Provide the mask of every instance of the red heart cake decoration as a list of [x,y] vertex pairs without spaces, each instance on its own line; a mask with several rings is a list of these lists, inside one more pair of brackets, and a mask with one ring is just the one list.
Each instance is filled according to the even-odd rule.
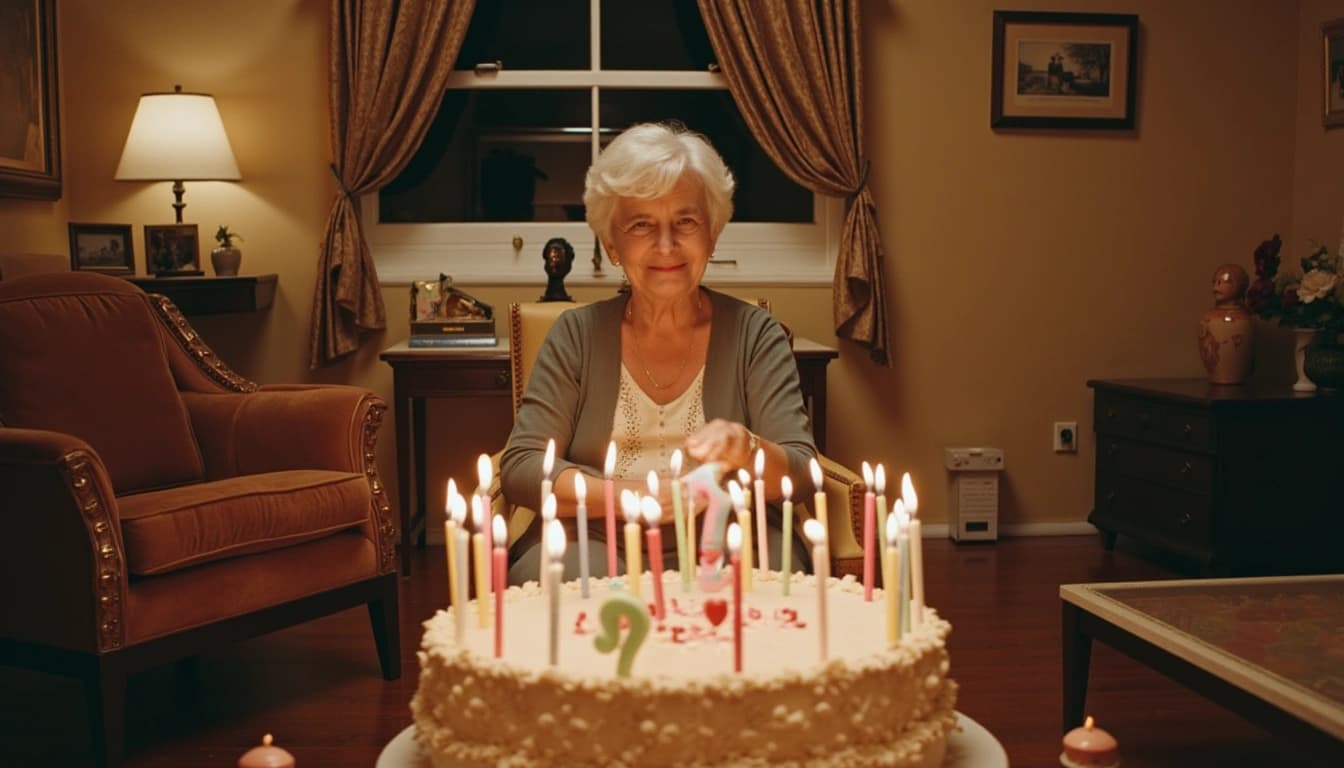
[[726,617],[728,608],[726,600],[720,599],[709,599],[704,602],[703,606],[703,610],[706,616],[713,625],[717,627]]

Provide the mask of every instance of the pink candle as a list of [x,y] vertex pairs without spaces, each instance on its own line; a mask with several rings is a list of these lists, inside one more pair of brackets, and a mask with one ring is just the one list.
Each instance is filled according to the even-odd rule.
[[617,547],[616,543],[615,490],[613,477],[616,460],[616,445],[614,441],[609,443],[604,463],[605,525],[607,560],[607,577],[616,578],[616,553]]
[[873,469],[865,460],[862,464],[863,478],[867,489],[864,495],[863,562],[864,595],[865,601],[872,601],[873,596],[875,565],[875,501]]
[[663,587],[663,561],[660,525],[661,519],[661,509],[656,499],[651,497],[644,497],[641,501],[641,512],[647,525],[646,538],[652,576],[655,606],[655,618],[662,621],[666,616]]
[[1119,765],[1118,743],[1111,734],[1094,726],[1094,719],[1089,715],[1082,726],[1071,730],[1063,738],[1063,751],[1060,756],[1060,763],[1067,768],[1113,768]]
[[733,576],[733,632],[734,654],[734,672],[741,673],[743,669],[742,627],[742,602],[743,598],[742,563],[740,552],[742,544],[742,531],[739,525],[731,522],[727,531],[726,544],[728,549]]
[[494,618],[494,654],[496,658],[502,657],[503,643],[503,631],[504,599],[506,584],[507,550],[504,544],[507,540],[507,530],[502,515],[495,515],[492,522],[494,545],[492,553],[495,607]]

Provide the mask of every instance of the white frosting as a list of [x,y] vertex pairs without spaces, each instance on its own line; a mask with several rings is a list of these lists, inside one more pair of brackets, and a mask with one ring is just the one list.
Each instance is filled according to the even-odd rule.
[[[886,644],[884,600],[863,601],[862,588],[850,578],[829,580],[830,659],[821,662],[816,625],[816,578],[795,574],[790,597],[782,596],[779,573],[755,572],[755,590],[744,595],[744,672],[733,673],[731,594],[683,593],[677,573],[664,574],[667,621],[654,622],[627,678],[616,677],[617,653],[601,654],[593,648],[598,612],[610,588],[606,579],[593,579],[589,599],[581,599],[577,581],[563,584],[559,666],[548,666],[547,602],[534,583],[507,590],[504,657],[493,659],[493,628],[481,629],[472,615],[463,648],[457,648],[452,611],[441,611],[428,621],[422,645],[420,687],[412,703],[419,741],[439,766],[470,764],[533,766],[553,765],[938,766],[947,732],[954,723],[955,684],[947,678],[948,660],[943,641],[951,627],[928,608],[921,627],[892,648]],[[724,599],[724,621],[715,628],[703,610],[706,600]],[[644,574],[641,596],[652,602],[652,576]]]

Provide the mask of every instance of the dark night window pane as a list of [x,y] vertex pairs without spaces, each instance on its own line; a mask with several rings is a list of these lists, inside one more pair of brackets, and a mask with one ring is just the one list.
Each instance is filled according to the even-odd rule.
[[590,65],[590,31],[589,0],[480,0],[477,4],[455,66],[459,70],[472,70],[478,63],[500,61],[505,69],[524,70],[588,69]]
[[603,69],[624,70],[677,70],[706,71],[708,64],[716,60],[712,51],[697,4],[694,0],[604,0],[601,5],[601,64]]

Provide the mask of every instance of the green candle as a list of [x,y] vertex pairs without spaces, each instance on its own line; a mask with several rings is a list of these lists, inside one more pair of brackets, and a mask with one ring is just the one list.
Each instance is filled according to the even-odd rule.
[[782,594],[786,596],[790,595],[793,524],[793,505],[791,500],[792,486],[791,478],[784,476],[781,480],[781,490],[783,497],[782,518],[782,543],[781,560]]
[[[620,648],[617,666],[617,676],[629,678],[634,658],[650,629],[650,617],[645,603],[625,591],[612,591],[599,610],[599,620],[603,631],[594,639],[594,646],[600,653],[610,653]],[[622,618],[627,619],[629,632],[623,643],[620,637],[620,622]]]

